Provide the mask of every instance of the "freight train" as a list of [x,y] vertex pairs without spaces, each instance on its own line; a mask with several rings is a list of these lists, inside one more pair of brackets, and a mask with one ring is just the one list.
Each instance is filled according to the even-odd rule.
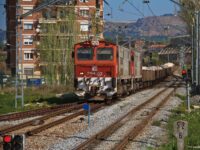
[[136,91],[144,87],[149,86],[171,74],[173,70],[173,65],[169,65],[167,64],[163,66],[142,67],[142,53],[128,48],[117,45],[113,43],[102,40],[103,41],[87,41],[75,44],[73,53],[74,61],[74,87],[77,95],[82,98],[93,100],[100,100],[111,99],[116,96],[127,95]]

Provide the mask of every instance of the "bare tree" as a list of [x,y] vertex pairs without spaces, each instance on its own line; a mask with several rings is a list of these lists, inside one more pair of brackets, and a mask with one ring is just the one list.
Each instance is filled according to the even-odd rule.
[[181,18],[187,23],[188,27],[188,29],[187,29],[189,32],[190,34],[192,31],[192,25],[194,25],[195,19],[195,12],[199,10],[200,10],[200,1],[198,0],[179,0],[179,3],[184,7],[181,7],[180,14]]

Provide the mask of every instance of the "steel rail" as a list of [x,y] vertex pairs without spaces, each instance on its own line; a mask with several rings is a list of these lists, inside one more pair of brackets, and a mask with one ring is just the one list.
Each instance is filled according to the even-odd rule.
[[149,113],[148,117],[147,117],[140,122],[140,123],[133,127],[121,142],[116,145],[113,149],[114,150],[120,150],[124,149],[129,142],[129,141],[133,141],[144,129],[148,124],[149,122],[150,124],[151,120],[155,114],[159,111],[159,107],[160,109],[167,101],[170,97],[173,92],[174,91],[171,91],[155,108]]
[[157,107],[153,108],[155,109],[149,113],[148,117],[147,117],[140,122],[140,123],[133,127],[129,133],[129,134],[126,135],[124,139],[113,148],[113,150],[120,150],[125,148],[129,141],[133,141],[144,129],[150,122],[153,117],[165,103],[169,100],[170,96],[178,87],[181,83],[179,81],[178,85],[175,86],[174,90],[169,93],[157,106]]
[[49,114],[35,119],[22,123],[18,124],[19,125],[12,126],[2,130],[0,130],[0,136],[2,136],[10,132],[18,130],[29,126],[34,124],[35,122],[39,121],[43,121],[55,116],[63,114],[77,109],[81,109],[82,108],[82,104],[77,104],[79,105],[72,106],[65,109],[59,110],[56,111]]
[[44,115],[53,111],[55,111],[59,109],[65,109],[74,105],[76,105],[79,103],[73,103],[69,104],[66,104],[54,106],[50,107],[42,108],[31,110],[26,111],[22,112],[19,112],[10,114],[0,115],[0,121],[7,121],[16,120],[32,117],[42,115]]
[[[47,129],[55,126],[70,120],[81,115],[84,115],[86,111],[85,110],[82,110],[78,111],[78,112],[71,115],[65,117],[56,121],[52,122],[37,128],[29,131],[24,134],[27,136],[31,136],[35,134],[39,133]],[[91,107],[91,112],[93,112],[105,105],[106,104],[97,104]]]
[[[96,143],[103,139],[104,139],[109,136],[109,135],[113,133],[120,127],[124,125],[125,124],[120,122],[129,116],[132,115],[138,111],[142,109],[148,104],[155,100],[155,98],[162,94],[167,88],[165,88],[159,92],[143,103],[138,106],[134,108],[129,112],[123,116],[118,119],[113,123],[106,128],[102,130],[101,131],[90,138],[75,148],[73,149],[76,150],[80,150],[87,149],[85,148],[89,146],[93,143],[96,142]],[[169,87],[171,86],[170,84]]]

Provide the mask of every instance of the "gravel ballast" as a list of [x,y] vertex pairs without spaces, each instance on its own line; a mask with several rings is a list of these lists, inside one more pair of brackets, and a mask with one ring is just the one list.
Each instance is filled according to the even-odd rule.
[[119,103],[109,107],[107,107],[94,114],[91,118],[91,127],[79,133],[69,137],[68,138],[63,140],[63,141],[56,144],[51,147],[50,150],[66,150],[74,149],[75,147],[83,142],[88,138],[97,133],[101,130],[115,121],[115,120],[124,115],[133,108],[138,105],[142,103],[147,99],[152,96],[156,93],[163,89],[164,88],[155,88],[157,89],[152,89],[146,90],[130,96],[119,102]]
[[[158,85],[153,88],[142,91],[125,98],[121,98],[121,100],[115,104],[110,106],[107,106],[95,113],[91,114],[91,123],[89,128],[87,125],[87,116],[82,116],[75,118],[72,120],[55,127],[49,129],[26,139],[26,150],[36,150],[34,149],[42,150],[69,150],[73,149],[80,144],[92,136],[108,126],[114,122],[119,118],[124,115],[132,109],[145,101],[160,91],[166,86],[166,82],[162,82],[164,83]],[[161,122],[162,126],[156,126],[149,124],[142,134],[138,136],[136,140],[128,145],[127,149],[132,149],[136,150],[145,149],[148,147],[156,147],[162,144],[162,143],[167,140],[160,137],[166,137],[166,132],[162,125],[166,124],[169,117],[172,109],[176,107],[181,103],[180,99],[176,97],[172,97],[152,120],[152,122],[158,120]],[[6,124],[10,125],[11,124],[17,124],[24,121],[4,122],[0,123],[0,126],[5,126]],[[177,92],[181,95],[185,94],[185,88],[177,88]],[[140,116],[145,115],[145,111],[143,114],[135,117],[135,121],[139,120]],[[103,150],[110,149],[108,147],[102,145]],[[107,140],[118,140],[112,137]],[[151,108],[147,108],[145,109],[146,113]],[[85,118],[81,122],[80,117]],[[64,116],[58,116],[57,119]]]

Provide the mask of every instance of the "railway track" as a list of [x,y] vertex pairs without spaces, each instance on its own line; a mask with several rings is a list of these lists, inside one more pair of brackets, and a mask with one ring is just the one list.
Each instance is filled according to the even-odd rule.
[[162,90],[158,93],[143,103],[138,106],[134,108],[126,114],[118,119],[106,128],[102,130],[98,133],[94,135],[90,138],[75,148],[74,149],[74,150],[93,149],[97,148],[100,143],[105,142],[108,137],[109,137],[116,132],[121,128],[126,125],[129,120],[138,112],[146,107],[151,103],[155,101],[155,100],[166,92],[168,92],[165,96],[154,108],[148,115],[147,117],[146,117],[131,129],[129,131],[124,137],[123,139],[122,139],[114,145],[111,149],[116,150],[120,150],[125,148],[129,141],[134,139],[137,135],[139,135],[146,126],[151,120],[154,115],[159,111],[159,108],[163,106],[169,98],[170,96],[173,92],[175,88],[170,88],[171,84],[169,87]]
[[[48,119],[65,113],[70,112],[74,110],[79,110],[79,111],[63,118],[47,124],[43,125],[42,125],[39,127],[23,133],[26,135],[24,136],[28,137],[34,135],[43,131],[47,129],[55,126],[70,120],[81,115],[84,115],[86,111],[82,110],[81,111],[82,105],[82,104],[79,105],[76,103],[72,104],[67,104],[63,106],[57,106],[44,109],[37,109],[38,111],[39,112],[35,113],[32,111],[28,111],[29,114],[27,114],[28,115],[30,116],[35,115],[35,116],[40,114],[44,116],[16,125],[0,130],[0,136],[2,136],[11,132],[15,132],[15,131],[31,126],[38,123],[39,126],[40,122],[43,122]],[[24,115],[26,115],[27,112],[20,112],[22,113],[18,113],[1,116],[3,121],[6,117],[6,116],[10,117],[11,120],[14,120],[26,117],[28,117]],[[96,111],[104,105],[105,105],[104,103],[102,104],[98,104],[98,105],[91,108],[91,112]],[[48,115],[44,115],[43,113],[49,113]],[[115,101],[114,100],[112,104],[114,104],[117,102]],[[1,141],[0,144],[1,145],[2,145]]]
[[[74,103],[66,104],[55,106],[45,108],[41,108],[27,111],[14,113],[2,115],[0,115],[0,122],[5,121],[13,121],[27,118],[34,117],[42,115],[44,115],[57,111],[57,110],[69,108],[69,107],[74,106],[80,103],[84,103],[86,101],[80,101],[82,102]],[[146,87],[142,89],[140,89],[134,92],[139,92],[145,89],[152,87],[151,85],[150,87]]]
[[[65,122],[70,120],[81,115],[84,115],[85,114],[85,110],[81,110],[71,115],[67,116],[63,118],[50,123],[34,129],[29,131],[24,134],[27,136],[31,136],[35,134],[39,133],[47,129],[58,125]],[[91,107],[91,112],[95,112],[96,111],[100,108],[106,104],[96,104],[92,106]]]
[[[0,131],[0,135],[2,136],[10,132],[13,132],[17,130],[22,129],[26,127],[31,126],[36,122],[44,121],[52,117],[60,115],[74,110],[77,110],[77,112],[62,118],[56,121],[45,124],[33,129],[24,132],[25,136],[28,137],[34,135],[43,131],[47,129],[58,125],[74,118],[78,116],[86,114],[85,113],[85,111],[81,110],[82,106],[82,104],[78,105],[79,104],[73,104],[71,105],[65,106],[67,107],[57,111],[55,111],[49,114],[44,116],[24,123],[4,129]],[[112,130],[109,129],[106,129],[107,135],[103,134],[95,135],[94,139],[99,142],[100,140],[98,139],[105,139],[109,132],[114,132],[113,130],[114,129],[112,125]],[[106,104],[96,104],[97,105],[93,107],[92,106],[91,111],[96,111],[104,105]],[[150,98],[152,99],[159,95],[159,93]],[[132,113],[133,115],[134,111],[139,111],[139,108],[135,108],[137,109],[130,113]],[[160,93],[166,90],[164,88]],[[119,122],[120,121],[119,119],[115,122]],[[2,144],[3,143],[0,143],[0,147]],[[147,104],[149,103],[151,102],[147,102]],[[125,116],[121,117],[124,118],[124,117]],[[88,145],[86,144],[85,144],[83,145]],[[171,84],[170,86],[172,86]]]
[[[49,128],[53,127],[70,120],[81,115],[83,115],[85,114],[85,110],[82,110],[82,104],[77,104],[79,105],[69,107],[65,109],[60,110],[36,119],[30,120],[32,121],[28,121],[24,123],[23,123],[7,128],[0,131],[0,136],[2,136],[11,132],[17,131],[17,130],[25,128],[29,126],[31,126],[36,123],[34,122],[39,122],[44,121],[50,118],[63,114],[74,110],[78,111],[72,114],[57,120],[44,125],[42,125],[39,127],[31,130],[24,133],[26,137],[28,137],[34,135],[43,131]],[[106,104],[93,104],[95,105],[91,105],[91,112],[95,112],[96,111],[104,105]],[[4,143],[0,142],[0,146]]]
[[132,128],[126,136],[117,144],[116,145],[113,149],[114,150],[120,150],[125,148],[129,142],[129,141],[133,141],[144,129],[148,124],[149,122],[150,124],[151,120],[155,114],[159,111],[159,107],[160,109],[167,101],[173,92],[174,91],[171,91],[155,108],[151,111],[149,115],[138,124]]
[[[44,108],[36,109],[23,112],[13,113],[12,114],[0,115],[0,122],[3,121],[7,121],[16,120],[28,118],[42,115],[48,114],[55,111],[62,109],[65,109],[70,107],[73,106],[77,105],[79,103],[72,103],[70,104],[66,104],[55,106]],[[84,102],[79,102],[82,103]]]
[[26,127],[34,125],[38,123],[43,122],[48,119],[62,114],[73,111],[73,110],[77,110],[82,108],[82,104],[78,104],[76,105],[75,105],[68,107],[64,109],[59,110],[49,113],[51,114],[45,115],[43,116],[29,121],[22,123],[20,123],[20,124],[9,127],[2,130],[0,130],[0,136],[2,136],[10,132],[12,132]]

